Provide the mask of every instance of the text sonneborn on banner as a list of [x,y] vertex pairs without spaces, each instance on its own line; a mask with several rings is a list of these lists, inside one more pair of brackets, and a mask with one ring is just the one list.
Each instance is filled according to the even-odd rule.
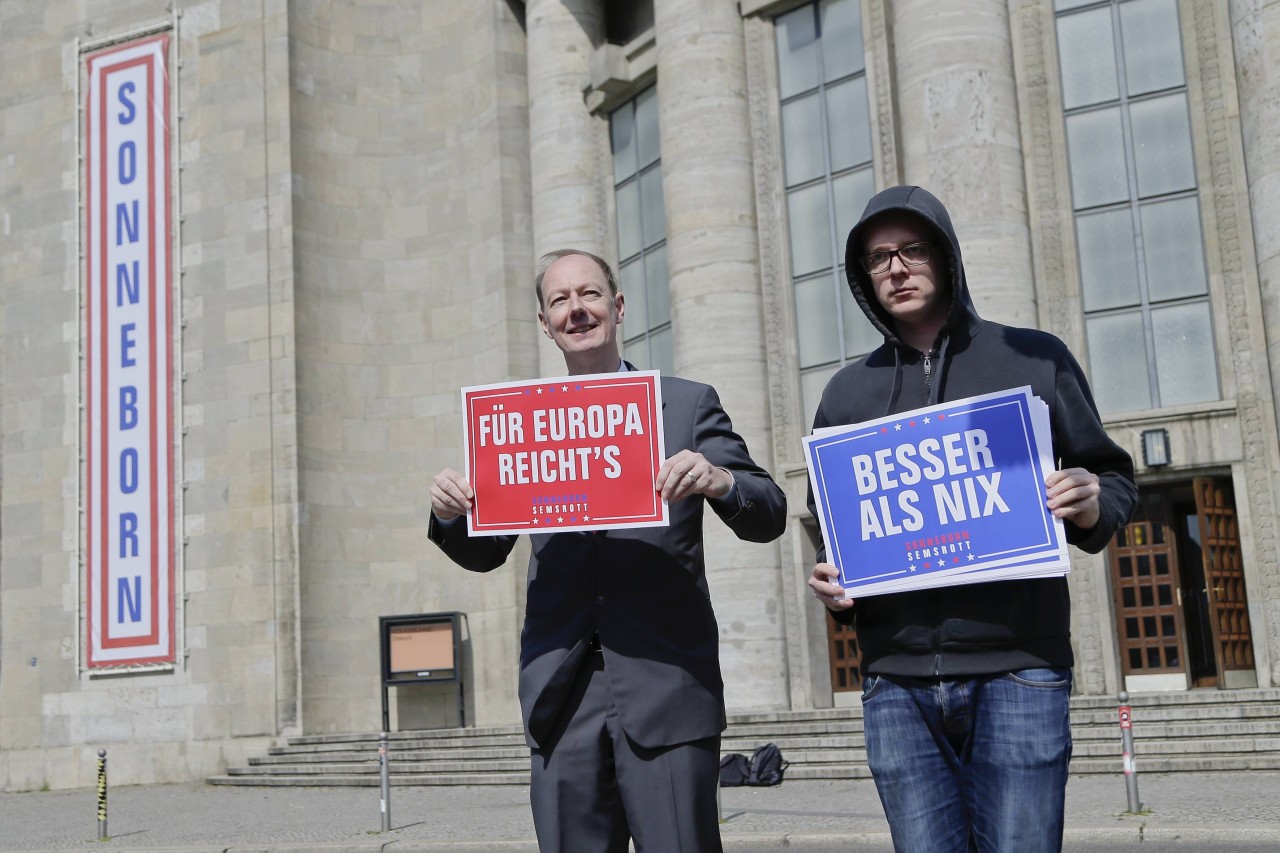
[[84,58],[88,84],[85,106],[85,215],[86,277],[84,353],[86,564],[87,667],[167,663],[174,660],[174,420],[171,252],[173,217],[171,208],[169,35],[160,35],[117,45]]
[[667,509],[653,485],[663,460],[662,407],[660,377],[656,371],[631,371],[462,388],[467,479],[476,493],[467,526],[472,535],[551,532],[564,529],[589,530],[667,525]]

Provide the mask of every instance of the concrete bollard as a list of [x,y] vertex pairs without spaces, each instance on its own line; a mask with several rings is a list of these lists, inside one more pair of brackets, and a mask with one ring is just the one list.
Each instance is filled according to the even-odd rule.
[[1132,733],[1131,710],[1128,693],[1123,691],[1118,694],[1119,706],[1118,710],[1121,732],[1123,756],[1123,769],[1125,776],[1128,812],[1135,814],[1142,812],[1144,807],[1139,798],[1137,779],[1136,761]]
[[97,780],[98,841],[104,841],[108,839],[107,810],[107,776],[106,749],[100,749],[98,753]]
[[384,731],[379,734],[379,769],[380,773],[381,811],[382,831],[387,833],[391,828],[390,808],[389,799],[389,769],[387,747],[388,749],[388,733]]

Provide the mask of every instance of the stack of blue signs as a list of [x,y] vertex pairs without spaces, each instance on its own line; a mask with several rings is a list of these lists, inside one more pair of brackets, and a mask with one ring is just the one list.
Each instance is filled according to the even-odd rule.
[[1070,568],[1063,525],[1047,507],[1045,477],[1055,469],[1047,404],[1025,387],[953,401],[858,424],[821,429],[805,439],[807,463],[828,560],[841,570],[839,582],[851,598],[894,592],[1007,579],[1066,575]]

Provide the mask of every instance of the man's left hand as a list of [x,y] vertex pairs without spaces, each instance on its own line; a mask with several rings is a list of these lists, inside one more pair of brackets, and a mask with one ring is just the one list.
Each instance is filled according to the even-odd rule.
[[1093,529],[1100,517],[1099,499],[1100,489],[1098,476],[1082,468],[1069,468],[1053,472],[1046,477],[1048,505],[1055,517],[1072,523],[1083,530]]
[[733,476],[726,470],[714,465],[701,454],[685,449],[666,460],[659,471],[654,488],[669,505],[693,494],[701,494],[709,498],[716,498],[726,496],[733,486]]

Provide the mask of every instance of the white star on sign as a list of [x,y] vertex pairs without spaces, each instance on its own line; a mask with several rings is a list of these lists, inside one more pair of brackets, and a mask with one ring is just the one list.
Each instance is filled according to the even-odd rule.
[[592,519],[590,518],[592,517],[584,515],[583,518],[584,522],[588,522]]
[[557,522],[559,523],[563,523],[564,522],[564,518],[562,516],[557,518]]
[[543,388],[539,387],[537,390],[538,395],[539,394],[543,394],[544,392]]
[[567,385],[563,385],[561,389],[563,393],[568,391],[568,387]]
[[902,427],[901,423],[899,423],[894,426],[895,431],[901,431]]
[[929,417],[924,417],[923,419],[923,423],[927,424],[931,422]]
[[912,572],[914,572],[917,570],[917,566],[915,564],[911,564],[908,569]]
[[975,557],[971,554],[967,556],[968,561],[974,561]]

